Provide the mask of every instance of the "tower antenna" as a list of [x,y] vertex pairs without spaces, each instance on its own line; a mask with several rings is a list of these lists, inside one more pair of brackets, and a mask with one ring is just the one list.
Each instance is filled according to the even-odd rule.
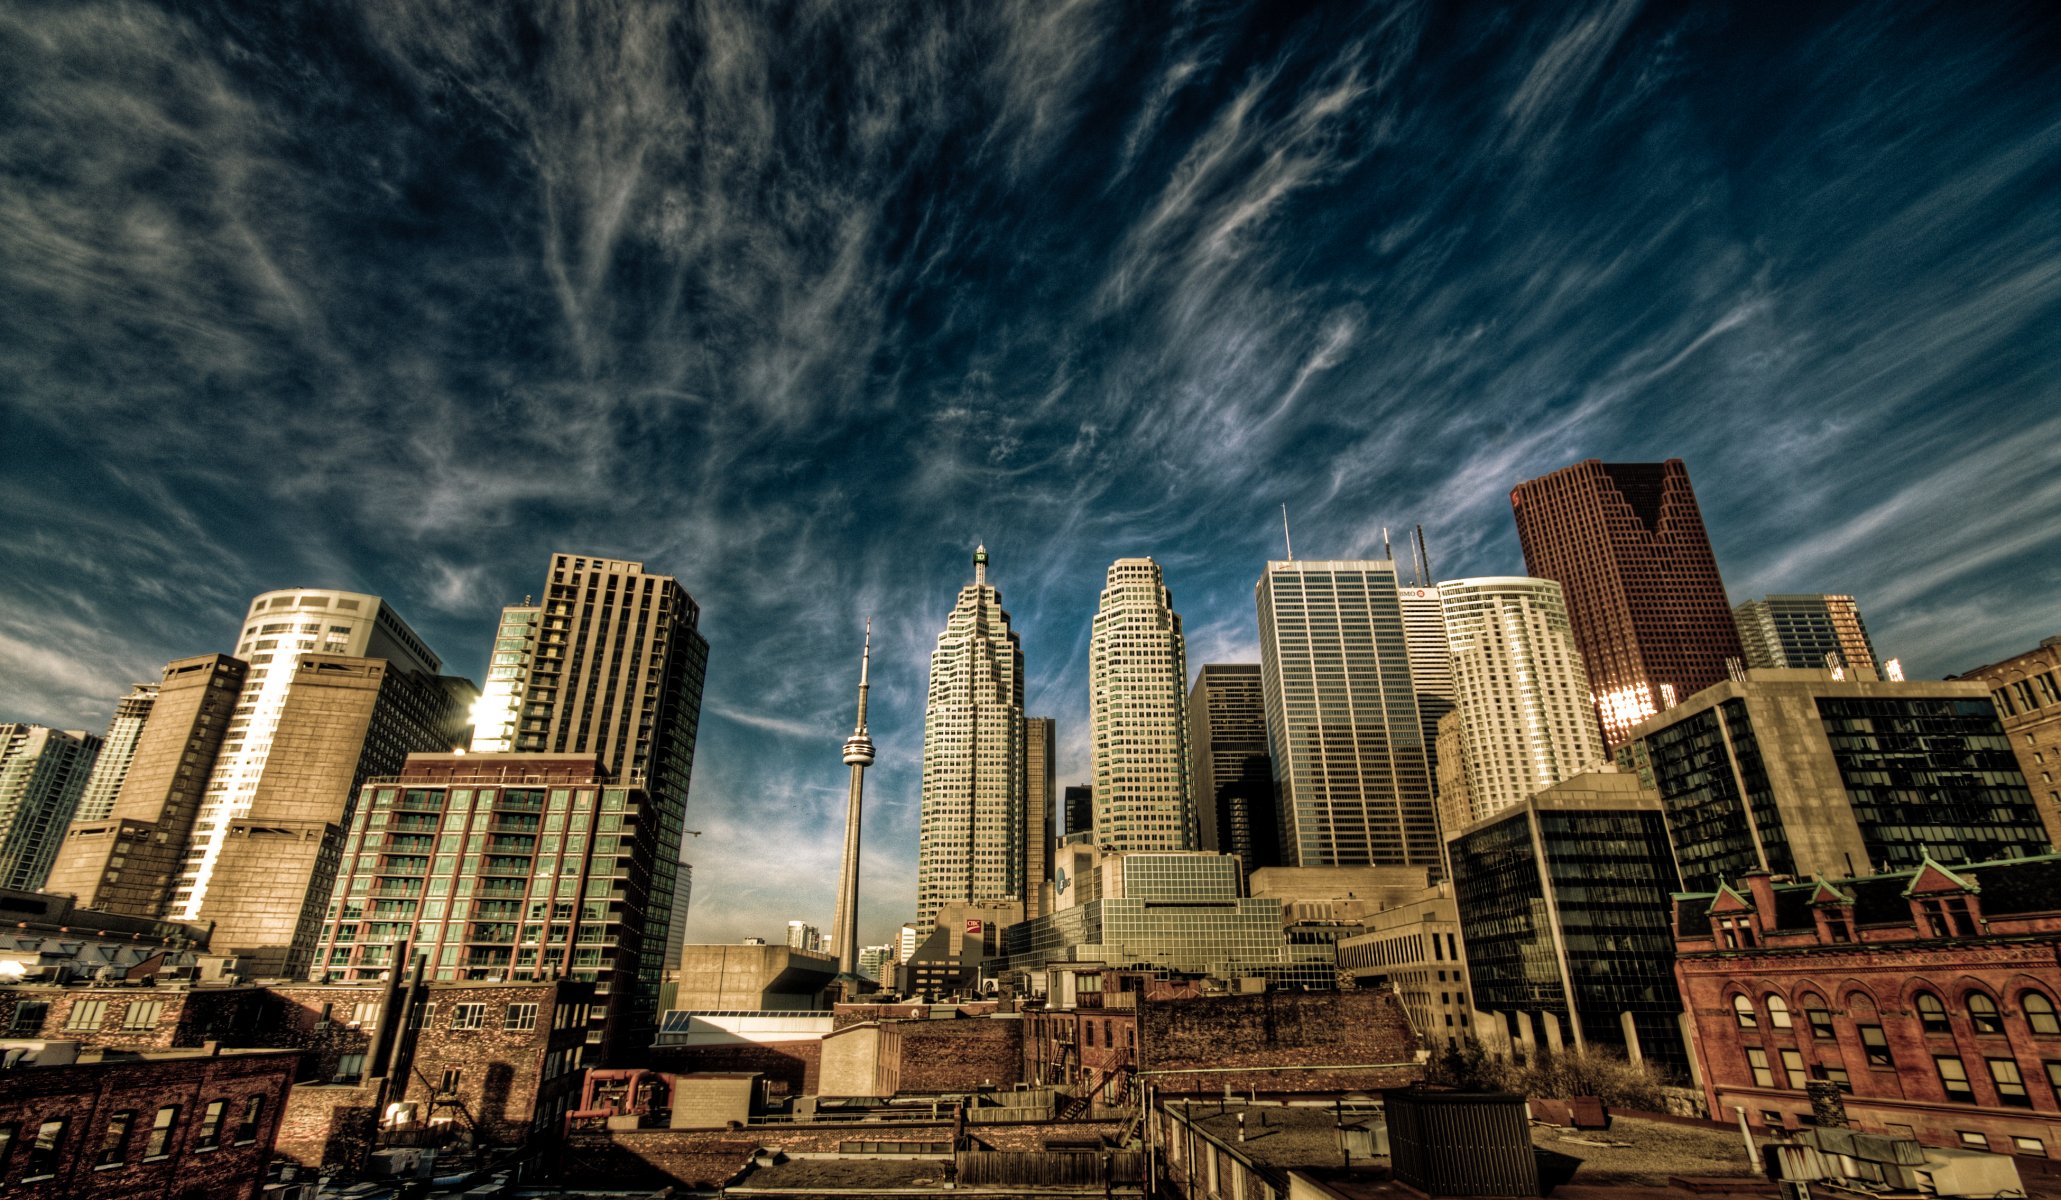
[[1293,561],[1292,542],[1289,529],[1288,507],[1284,502],[1281,506],[1284,532],[1284,542],[1286,546],[1288,561]]
[[1429,558],[1428,549],[1421,524],[1416,524],[1415,529],[1415,535],[1421,566],[1420,586],[1428,586],[1435,577]]
[[1384,552],[1383,559],[1393,560],[1392,548],[1391,544],[1389,527],[1384,526],[1382,532]]

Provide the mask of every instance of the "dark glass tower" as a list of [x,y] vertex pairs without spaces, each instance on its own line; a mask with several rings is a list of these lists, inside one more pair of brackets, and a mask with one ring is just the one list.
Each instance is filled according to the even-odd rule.
[[1262,867],[1279,865],[1278,829],[1274,805],[1274,778],[1268,749],[1262,669],[1259,664],[1206,664],[1201,668],[1188,701],[1190,770],[1201,824],[1202,849],[1237,855],[1246,873]]

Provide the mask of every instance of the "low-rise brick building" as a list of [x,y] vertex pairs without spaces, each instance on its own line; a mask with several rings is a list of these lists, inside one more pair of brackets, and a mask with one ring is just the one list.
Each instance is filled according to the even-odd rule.
[[1811,1084],[1819,1084],[1821,1104],[1839,1098],[1846,1122],[1865,1131],[1913,1137],[1927,1144],[2061,1159],[2061,855],[1945,867],[1929,860],[1917,869],[1848,879],[1779,882],[1759,872],[1717,892],[1681,895],[1675,901],[1676,968],[1700,1076],[1713,1115],[1729,1117],[1739,1109],[1756,1125],[1793,1128],[1828,1116],[1812,1109]]

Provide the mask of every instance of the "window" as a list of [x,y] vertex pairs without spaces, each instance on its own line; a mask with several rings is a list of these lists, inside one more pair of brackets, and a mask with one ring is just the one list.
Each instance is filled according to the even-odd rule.
[[1772,1028],[1786,1030],[1792,1028],[1792,1015],[1785,1000],[1779,995],[1770,994],[1765,997],[1765,1003],[1768,1011],[1769,1023]]
[[17,1129],[16,1125],[12,1123],[0,1124],[0,1171],[4,1171],[4,1167],[11,1152]]
[[1956,1131],[1962,1146],[1987,1151],[1989,1146],[1986,1134],[1976,1131]]
[[158,1000],[132,1001],[125,1012],[121,1028],[128,1031],[147,1030],[155,1028],[163,1008],[163,1002]]
[[366,1056],[363,1052],[340,1054],[333,1079],[337,1082],[356,1082],[363,1074]]
[[2040,1036],[2061,1036],[2061,1016],[2057,1016],[2057,1011],[2053,1001],[2041,992],[2027,991],[2020,996],[2020,1004],[2031,1032]]
[[1788,1082],[1788,1086],[1793,1089],[1804,1090],[1808,1077],[1800,1051],[1792,1049],[1784,1049],[1779,1052]]
[[1751,1001],[1746,995],[1735,995],[1732,1002],[1736,1020],[1740,1028],[1748,1029],[1757,1028],[1758,1020]]
[[2040,1138],[2028,1136],[2015,1136],[2012,1138],[2014,1154],[2045,1158],[2046,1154],[2046,1147]]
[[2013,1059],[1993,1058],[1986,1060],[1990,1076],[1997,1092],[1999,1103],[2006,1106],[2027,1108],[2031,1107],[2030,1097],[2017,1062]]
[[1934,1059],[1939,1077],[1948,1100],[1952,1102],[1972,1102],[1973,1094],[1963,1062],[1956,1056],[1936,1055]]
[[209,1102],[203,1112],[203,1118],[195,1140],[195,1149],[211,1149],[220,1145],[221,1127],[227,1104],[226,1100],[217,1099]]
[[248,1144],[257,1140],[262,1120],[264,1105],[264,1096],[254,1094],[246,1098],[235,1134],[234,1139],[237,1144]]
[[1746,1048],[1746,1056],[1755,1086],[1762,1087],[1774,1087],[1774,1081],[1766,1051],[1757,1047]]
[[1852,1086],[1849,1072],[1842,1066],[1821,1066],[1815,1068],[1817,1077],[1821,1080],[1832,1083],[1843,1093],[1852,1094]]
[[530,1031],[536,1029],[538,1004],[534,1003],[513,1003],[508,1005],[505,1012],[503,1029],[507,1031]]
[[476,1030],[483,1027],[486,1004],[476,1002],[468,1002],[456,1004],[451,1028],[455,1030]]
[[1964,999],[1971,1024],[1977,1034],[2002,1034],[2003,1028],[2000,1014],[1994,1000],[1984,993],[1971,991]]
[[76,1001],[67,1016],[63,1029],[70,1031],[98,1030],[103,1020],[107,1002],[103,1000],[96,999]]
[[124,1160],[124,1144],[134,1117],[133,1111],[117,1111],[110,1115],[96,1159],[96,1167],[119,1166]]
[[1924,1032],[1931,1034],[1943,1034],[1951,1032],[1949,1018],[1943,1003],[1939,997],[1929,992],[1920,991],[1915,997],[1915,1005]]
[[177,1106],[163,1106],[158,1109],[154,1117],[145,1150],[146,1159],[162,1157],[170,1152],[172,1137],[179,1110]]
[[14,1035],[33,1035],[41,1032],[48,1010],[48,1001],[22,1001],[17,1006],[13,1014],[10,1030]]
[[1779,1129],[1786,1128],[1786,1121],[1782,1112],[1775,1110],[1762,1110],[1761,1117],[1764,1124],[1771,1129]]
[[1825,1007],[1823,1000],[1815,996],[1806,996],[1803,1001],[1805,1015],[1813,1037],[1828,1040],[1835,1039],[1835,1034],[1831,1011]]
[[58,1164],[62,1140],[67,1123],[63,1118],[43,1121],[39,1126],[30,1148],[25,1179],[46,1178],[54,1175]]
[[1861,1041],[1868,1066],[1872,1068],[1893,1068],[1895,1064],[1883,1030],[1880,1025],[1857,1025],[1856,1029]]
[[462,1068],[455,1066],[446,1066],[442,1072],[438,1087],[439,1093],[456,1093],[462,1077]]

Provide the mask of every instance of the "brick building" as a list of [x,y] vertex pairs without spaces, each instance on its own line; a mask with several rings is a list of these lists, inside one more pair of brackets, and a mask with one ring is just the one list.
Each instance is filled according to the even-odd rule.
[[1928,861],[1914,870],[1844,879],[1779,882],[1760,872],[1716,892],[1677,896],[1675,907],[1676,971],[1687,1010],[1687,1027],[1712,1113],[1729,1116],[1738,1108],[1759,1125],[1796,1127],[1814,1118],[1809,1084],[1836,1086],[1847,1123],[1864,1131],[1914,1137],[1927,1144],[2054,1158],[2061,1153],[2061,855],[1948,867]]
[[81,1047],[75,1042],[5,1042],[11,1062],[0,1074],[0,1192],[18,1200],[167,1197],[183,1200],[253,1200],[262,1190],[298,1057],[293,1051],[194,1049],[132,1052]]
[[1954,678],[1979,682],[1989,687],[1999,717],[2051,840],[2061,847],[2061,634],[2043,639],[2037,648],[1990,665],[1965,672]]

